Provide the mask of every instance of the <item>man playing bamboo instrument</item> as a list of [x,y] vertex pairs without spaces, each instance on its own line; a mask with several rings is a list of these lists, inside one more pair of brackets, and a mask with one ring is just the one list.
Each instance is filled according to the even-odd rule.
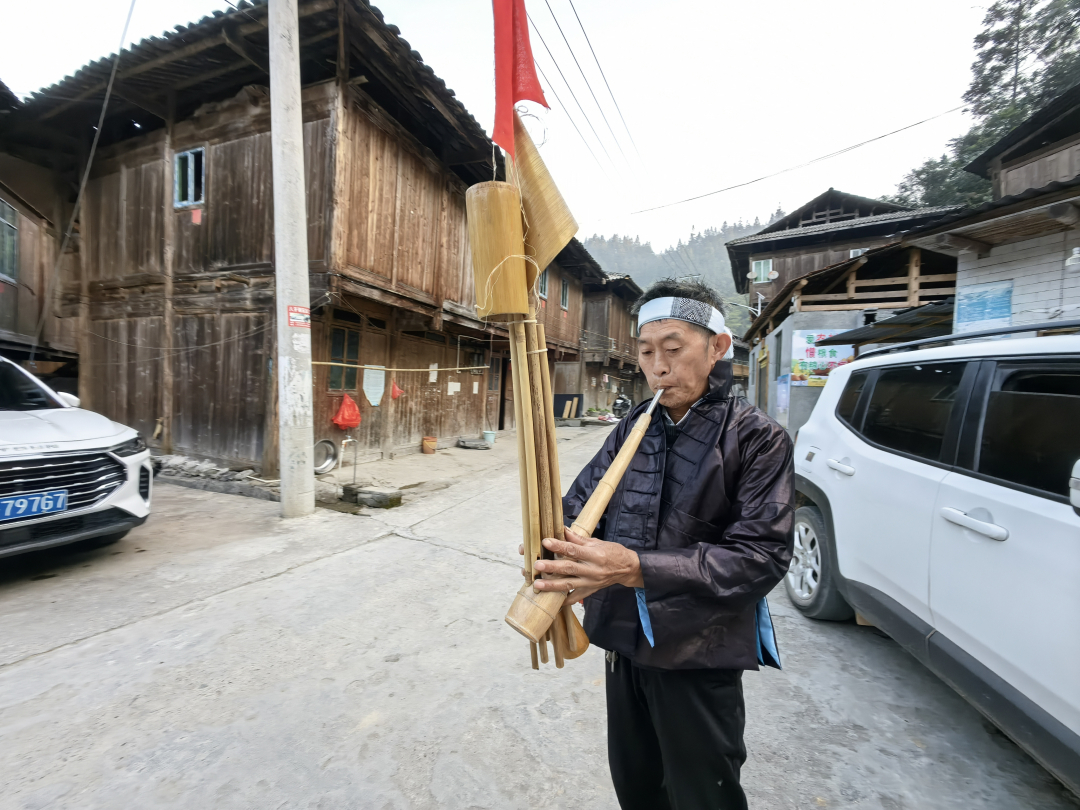
[[[660,405],[593,538],[545,539],[543,545],[563,559],[537,561],[537,570],[560,578],[536,581],[537,589],[570,590],[568,602],[585,601],[585,628],[593,644],[607,650],[608,765],[623,810],[724,810],[748,807],[739,776],[745,758],[742,671],[779,662],[763,597],[781,580],[789,564],[792,548],[794,486],[792,442],[784,429],[744,399],[731,396],[730,333],[724,325],[722,298],[705,284],[663,280],[651,286],[635,305],[639,318],[639,363],[653,391],[661,392]],[[563,498],[567,525],[572,523],[619,449],[646,402],[623,419]]]

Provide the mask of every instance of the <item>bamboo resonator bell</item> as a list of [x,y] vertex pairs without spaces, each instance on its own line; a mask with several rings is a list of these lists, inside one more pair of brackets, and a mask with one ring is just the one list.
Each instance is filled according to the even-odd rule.
[[526,263],[522,219],[522,205],[519,189],[510,183],[492,181],[473,185],[466,191],[466,208],[476,294],[478,316],[483,320],[499,319],[508,320],[508,316],[522,316],[529,312],[528,293],[530,289],[526,274]]

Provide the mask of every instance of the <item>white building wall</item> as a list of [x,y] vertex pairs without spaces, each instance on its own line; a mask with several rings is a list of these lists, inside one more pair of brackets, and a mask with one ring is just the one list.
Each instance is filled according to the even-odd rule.
[[[979,258],[970,253],[961,253],[958,261],[957,278],[957,300],[959,305],[964,292],[975,285],[1007,281],[1012,281],[1011,320],[1013,325],[1080,318],[1080,264],[1066,268],[1065,261],[1071,254],[1074,247],[1080,247],[1080,231],[1066,231],[992,248],[988,256]],[[961,323],[957,322],[955,331],[964,331]]]

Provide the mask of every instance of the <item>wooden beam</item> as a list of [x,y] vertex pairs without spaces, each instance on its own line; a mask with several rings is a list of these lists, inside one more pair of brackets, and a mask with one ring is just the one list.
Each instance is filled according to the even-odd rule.
[[1072,226],[1080,223],[1080,207],[1071,202],[1061,202],[1051,205],[1047,210],[1048,215],[1053,219],[1065,225]]
[[992,247],[989,243],[984,242],[957,234],[940,234],[935,238],[935,243],[938,247],[963,252],[969,252],[974,253],[980,258],[984,257],[989,254]]
[[[871,308],[865,303],[843,304],[806,305],[802,308],[804,312],[813,311],[861,310]],[[906,300],[900,302],[886,303],[877,303],[873,304],[873,308],[881,309],[900,308],[909,308]]]
[[901,291],[879,291],[857,292],[849,295],[845,293],[829,294],[810,294],[803,296],[803,302],[835,301],[856,300],[871,300],[881,298],[887,298],[896,299],[903,298],[907,299],[909,293],[905,290]]
[[908,304],[913,307],[919,305],[919,296],[921,265],[921,251],[918,247],[913,247],[908,249],[908,273],[907,282]]
[[268,76],[270,72],[268,58],[255,50],[249,43],[244,40],[242,35],[236,27],[226,27],[222,32],[222,37],[226,46],[249,63],[263,72]]
[[173,208],[174,164],[172,143],[175,121],[176,93],[170,90],[166,103],[165,133],[162,143],[162,161],[163,183],[161,202],[164,214],[163,225],[162,274],[164,278],[162,321],[162,340],[163,354],[160,409],[162,430],[160,448],[163,453],[170,455],[173,451],[175,356],[174,349],[174,268],[176,215]]

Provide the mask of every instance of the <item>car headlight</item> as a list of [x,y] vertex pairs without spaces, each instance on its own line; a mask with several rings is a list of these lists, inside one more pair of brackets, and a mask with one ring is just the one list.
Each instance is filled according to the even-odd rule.
[[147,449],[147,445],[141,435],[137,435],[135,438],[114,447],[110,449],[110,452],[123,457],[131,456],[139,453]]

